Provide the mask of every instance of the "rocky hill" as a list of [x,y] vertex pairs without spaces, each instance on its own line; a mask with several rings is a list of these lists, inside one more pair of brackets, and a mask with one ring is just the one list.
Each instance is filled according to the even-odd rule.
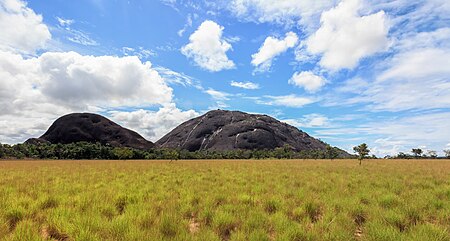
[[30,144],[47,143],[59,143],[66,144],[76,142],[84,141],[93,143],[98,142],[105,145],[107,144],[116,147],[129,147],[139,149],[149,149],[154,147],[153,143],[143,138],[142,136],[135,132],[125,128],[100,115],[87,113],[72,113],[58,118],[42,136],[38,138],[31,138],[25,142]]
[[243,112],[237,111],[214,110],[210,111],[203,115],[185,122],[180,125],[156,142],[159,147],[168,148],[176,148],[185,149],[190,151],[205,150],[216,150],[220,151],[224,150],[243,149],[273,149],[277,147],[282,147],[287,144],[293,149],[297,151],[304,150],[325,149],[327,144],[310,136],[306,133],[288,124],[279,121],[269,116],[265,115],[248,114]]

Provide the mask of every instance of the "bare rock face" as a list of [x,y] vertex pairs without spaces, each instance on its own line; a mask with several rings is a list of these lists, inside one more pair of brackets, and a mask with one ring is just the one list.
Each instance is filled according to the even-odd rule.
[[292,126],[265,115],[248,114],[243,112],[237,111],[213,110],[203,115],[185,122],[180,125],[156,142],[159,147],[184,149],[189,151],[206,150],[216,150],[218,151],[240,149],[248,150],[259,149],[273,149],[277,147],[282,147],[287,144],[297,151],[318,149],[324,150],[327,144],[310,136],[306,133]]
[[100,115],[87,113],[72,113],[58,118],[50,127],[45,134],[38,138],[32,138],[26,141],[26,143],[33,144],[42,143],[65,144],[83,141],[94,143],[98,142],[105,145],[107,144],[116,147],[129,147],[143,150],[153,148],[154,144],[135,132],[125,128]]
[[30,138],[24,142],[26,143],[24,144],[35,145],[48,144],[52,144],[51,143],[43,139],[39,138]]

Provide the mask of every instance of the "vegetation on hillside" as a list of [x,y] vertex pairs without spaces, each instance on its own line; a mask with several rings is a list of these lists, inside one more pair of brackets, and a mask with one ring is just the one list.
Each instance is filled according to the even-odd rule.
[[343,152],[337,148],[329,146],[326,150],[306,150],[298,152],[294,151],[288,146],[272,149],[274,150],[241,150],[219,151],[208,151],[210,150],[190,152],[185,150],[156,148],[145,151],[141,150],[123,147],[113,147],[97,143],[79,142],[68,144],[40,144],[36,145],[26,144],[19,144],[11,146],[6,144],[0,145],[0,158],[13,158],[52,159],[111,159],[109,160],[119,159],[123,160],[128,159],[165,159],[169,160],[188,159],[335,159],[342,155]]

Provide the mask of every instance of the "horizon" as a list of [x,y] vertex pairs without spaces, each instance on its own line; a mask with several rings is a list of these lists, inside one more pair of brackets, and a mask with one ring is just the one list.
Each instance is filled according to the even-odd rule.
[[450,2],[444,0],[420,1],[380,1],[376,3],[360,0],[330,1],[326,2],[286,0],[281,4],[274,4],[274,0],[220,1],[161,0],[148,2],[91,0],[69,2],[57,0],[43,1],[0,0],[0,129],[0,142],[11,144],[24,142],[28,138],[41,136],[58,117],[75,112],[88,112],[102,115],[154,142],[180,124],[214,109],[235,110],[253,114],[266,114],[296,127],[314,137],[353,154],[352,147],[365,142],[376,156],[394,155],[400,152],[409,153],[413,147],[437,151],[441,157],[444,149],[450,149],[450,18]]

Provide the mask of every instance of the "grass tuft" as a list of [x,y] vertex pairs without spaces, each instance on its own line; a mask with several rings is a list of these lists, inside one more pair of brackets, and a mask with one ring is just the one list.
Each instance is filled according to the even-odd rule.
[[9,229],[11,231],[13,231],[16,227],[19,222],[23,219],[25,215],[23,210],[19,209],[13,209],[6,213],[6,219],[8,223]]
[[267,213],[272,214],[278,211],[279,207],[280,207],[280,203],[279,201],[274,199],[271,199],[264,202],[264,209]]
[[178,232],[178,225],[176,217],[175,217],[172,215],[163,214],[160,220],[159,228],[160,232],[163,236],[163,237],[168,238],[176,236]]
[[48,197],[41,203],[40,208],[44,210],[46,209],[55,208],[58,206],[58,202],[55,198],[51,197]]
[[355,210],[354,210],[352,214],[353,219],[355,223],[359,226],[361,226],[366,222],[367,218],[367,213],[363,210],[359,208]]
[[214,217],[213,223],[217,233],[222,240],[229,240],[230,237],[233,231],[237,229],[237,223],[232,215],[229,214],[225,212],[218,212]]
[[312,201],[310,201],[306,203],[304,207],[304,210],[306,214],[313,223],[317,222],[321,217],[322,215],[321,205],[316,202]]
[[125,211],[125,209],[128,203],[128,197],[126,196],[122,196],[118,197],[115,203],[115,205],[116,209],[119,214],[123,214]]

